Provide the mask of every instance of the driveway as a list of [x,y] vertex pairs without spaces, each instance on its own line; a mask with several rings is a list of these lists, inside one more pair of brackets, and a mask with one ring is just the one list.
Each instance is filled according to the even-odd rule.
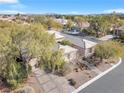
[[124,93],[124,57],[122,60],[122,64],[112,71],[110,72],[106,75],[101,78],[93,83],[92,84],[81,91],[78,93]]
[[40,93],[70,93],[75,90],[75,88],[69,85],[69,84],[66,78],[64,77],[60,77],[52,74],[48,74],[43,71],[44,70],[36,69],[34,73],[37,80],[37,82],[40,88]]

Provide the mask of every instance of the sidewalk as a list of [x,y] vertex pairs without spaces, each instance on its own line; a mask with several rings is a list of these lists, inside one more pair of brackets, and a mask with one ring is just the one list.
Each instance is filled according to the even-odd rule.
[[122,63],[122,59],[120,58],[119,57],[119,61],[111,67],[108,69],[104,71],[100,74],[93,78],[87,82],[83,84],[78,88],[71,93],[77,93],[82,92],[82,90],[91,84],[105,75],[117,67]]
[[37,71],[36,69],[34,73],[38,83],[40,87],[40,91],[41,89],[40,93],[70,93],[75,90],[75,88],[69,85],[67,79],[64,77],[59,77],[55,75],[51,74],[47,74],[43,71],[39,69],[37,69]]

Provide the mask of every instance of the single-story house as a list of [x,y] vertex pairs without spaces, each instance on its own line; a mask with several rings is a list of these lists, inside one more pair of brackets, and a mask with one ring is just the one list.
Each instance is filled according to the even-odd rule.
[[94,46],[101,42],[101,41],[93,37],[84,37],[76,36],[68,34],[62,34],[65,38],[66,39],[70,41],[72,41],[70,42],[74,45],[72,45],[73,47],[78,49],[79,54],[84,57],[87,57],[92,55],[94,51]]
[[113,34],[114,35],[118,36],[122,33],[124,33],[124,24],[123,26],[117,27],[115,27],[111,28],[111,30]]
[[59,18],[54,20],[56,20],[56,21],[63,25],[67,25],[68,22],[69,21],[63,18]]
[[72,46],[68,46],[67,48],[67,46],[63,46],[63,49],[64,47],[66,51],[66,47],[68,51],[70,49],[68,48],[73,49],[77,49],[79,55],[83,57],[87,57],[91,56],[94,52],[95,47],[96,45],[101,43],[105,41],[113,39],[115,37],[112,35],[107,35],[103,37],[99,38],[96,38],[92,36],[84,36],[86,37],[81,36],[77,36],[65,33],[58,32],[56,31],[51,32],[53,33],[53,32],[58,34],[64,38],[62,39],[66,39],[69,40],[72,44]]
[[83,48],[84,52],[83,50],[84,54],[84,58],[85,57],[91,56],[94,52],[95,46],[99,43],[95,42],[85,39],[82,40],[84,47]]
[[63,46],[65,45],[61,45],[61,44],[57,42],[61,42],[64,38],[64,36],[59,32],[53,30],[49,30],[48,33],[53,34],[55,34],[56,43],[53,49],[53,51],[56,51],[60,49],[61,50],[62,50],[64,55],[63,55],[66,62],[74,62],[74,59],[75,61],[77,57],[77,53],[78,49],[72,47],[67,45]]
[[86,57],[87,57],[91,56],[94,52],[95,47],[96,45],[108,40],[112,39],[114,36],[112,35],[107,35],[101,38],[97,38],[90,36],[83,37],[81,36],[76,36],[68,34],[66,34],[62,33],[62,34],[65,38],[66,39],[67,39],[72,42],[74,48],[77,48],[79,52],[80,55],[81,53],[81,56]]

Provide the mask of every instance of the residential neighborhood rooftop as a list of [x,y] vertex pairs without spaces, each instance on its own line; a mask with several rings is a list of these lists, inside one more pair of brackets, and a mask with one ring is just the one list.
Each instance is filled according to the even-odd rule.
[[60,45],[59,48],[63,50],[64,50],[64,52],[65,54],[70,53],[74,51],[76,51],[78,50],[72,47],[67,45],[63,46],[65,45]]
[[121,26],[117,29],[120,30],[124,30],[124,24],[123,26]]
[[85,48],[89,48],[92,47],[101,42],[101,40],[96,39],[98,38],[88,36],[84,37],[71,35],[67,34],[63,34],[62,32],[62,34],[65,38],[66,39],[70,40],[72,43],[82,48],[84,48],[84,42],[82,41],[85,41]]
[[114,36],[112,35],[106,35],[106,36],[99,38],[99,40],[104,41],[106,41],[114,38]]
[[85,48],[89,48],[93,47],[99,43],[94,42],[84,39],[81,41],[84,42],[85,46]]
[[55,39],[58,39],[63,38],[65,37],[58,32],[54,30],[48,30],[47,32],[50,34],[55,34]]

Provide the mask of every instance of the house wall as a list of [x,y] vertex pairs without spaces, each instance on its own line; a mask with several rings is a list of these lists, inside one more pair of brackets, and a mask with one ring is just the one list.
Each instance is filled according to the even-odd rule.
[[64,57],[65,61],[69,63],[70,62],[75,63],[75,61],[77,58],[77,51],[74,51],[66,54],[64,54]]
[[84,49],[76,45],[72,44],[72,48],[73,47],[77,49],[79,50],[77,51],[80,56],[84,56]]
[[75,48],[79,50],[77,51],[79,56],[85,57],[89,57],[89,56],[93,55],[95,48],[96,47],[92,47],[92,51],[90,53],[89,49],[90,51],[90,48],[87,48],[85,49],[73,44],[73,45],[71,46]]
[[91,47],[93,48],[86,48],[84,52],[84,57],[88,57],[92,55],[93,55],[95,48],[96,47]]

